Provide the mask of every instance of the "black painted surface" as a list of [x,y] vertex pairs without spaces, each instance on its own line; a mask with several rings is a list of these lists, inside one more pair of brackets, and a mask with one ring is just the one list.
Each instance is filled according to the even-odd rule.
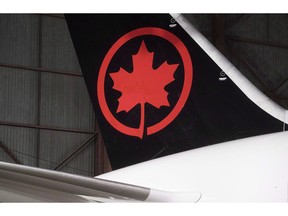
[[[154,158],[186,150],[231,140],[279,131],[283,128],[282,123],[262,110],[245,96],[239,88],[226,76],[220,76],[221,70],[187,34],[179,25],[173,28],[169,27],[172,17],[168,15],[131,14],[127,15],[122,14],[98,15],[91,14],[79,15],[67,14],[65,16],[87,86],[96,114],[113,169],[117,169],[126,166]],[[183,109],[174,121],[164,129],[150,136],[144,135],[143,139],[128,136],[117,131],[108,123],[100,110],[96,92],[96,85],[100,66],[106,54],[111,47],[120,37],[129,32],[140,27],[158,27],[166,30],[176,35],[188,48],[193,64],[193,82],[189,97]],[[179,55],[171,44],[162,38],[154,36],[140,36],[124,44],[117,52],[110,62],[105,79],[105,93],[108,106],[116,119],[131,127],[139,127],[140,115],[140,106],[136,106],[130,111],[116,113],[119,98],[121,93],[112,88],[113,82],[109,75],[110,72],[116,72],[121,67],[130,72],[133,72],[132,55],[137,52],[143,39],[149,51],[154,53],[153,67],[157,68],[163,61],[167,60],[169,64],[180,63],[174,75],[175,80],[166,86],[165,90],[169,93],[168,98],[171,107],[164,106],[158,109],[148,104],[145,107],[145,125],[152,125],[162,120],[172,110],[178,99],[183,86],[183,63]],[[219,78],[228,78],[221,82]]]

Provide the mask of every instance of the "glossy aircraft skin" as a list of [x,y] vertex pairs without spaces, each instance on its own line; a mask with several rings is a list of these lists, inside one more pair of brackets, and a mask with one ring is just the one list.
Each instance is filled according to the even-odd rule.
[[189,192],[199,192],[201,196],[198,201],[201,202],[287,202],[288,198],[288,131],[278,133],[243,139],[196,149],[185,152],[146,162],[99,176],[99,178],[117,181],[156,189],[166,191],[183,192],[187,193],[187,202],[189,199]]

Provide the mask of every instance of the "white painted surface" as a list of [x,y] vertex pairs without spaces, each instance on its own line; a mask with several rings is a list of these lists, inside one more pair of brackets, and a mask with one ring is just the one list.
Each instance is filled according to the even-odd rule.
[[142,163],[98,176],[98,178],[122,182],[170,192],[200,192],[202,195],[200,202],[287,202],[288,166],[288,132],[282,132],[273,134],[233,141],[192,150]]

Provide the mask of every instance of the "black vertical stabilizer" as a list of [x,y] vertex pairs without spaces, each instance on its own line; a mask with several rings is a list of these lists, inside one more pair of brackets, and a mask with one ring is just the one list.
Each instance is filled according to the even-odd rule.
[[283,123],[266,113],[246,97],[242,92],[221,70],[210,58],[169,15],[161,14],[118,14],[100,15],[88,14],[82,15],[66,14],[66,19],[78,58],[96,114],[113,169],[119,168],[154,158],[186,150],[231,140],[283,130]]

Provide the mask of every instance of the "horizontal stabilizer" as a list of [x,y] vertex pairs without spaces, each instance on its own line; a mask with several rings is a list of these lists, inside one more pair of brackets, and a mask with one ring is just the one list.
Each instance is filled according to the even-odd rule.
[[187,193],[182,193],[161,191],[143,187],[122,183],[106,180],[75,175],[66,173],[19,165],[2,162],[0,162],[0,202],[88,202],[160,202],[196,202],[201,198],[201,194],[197,192]]

